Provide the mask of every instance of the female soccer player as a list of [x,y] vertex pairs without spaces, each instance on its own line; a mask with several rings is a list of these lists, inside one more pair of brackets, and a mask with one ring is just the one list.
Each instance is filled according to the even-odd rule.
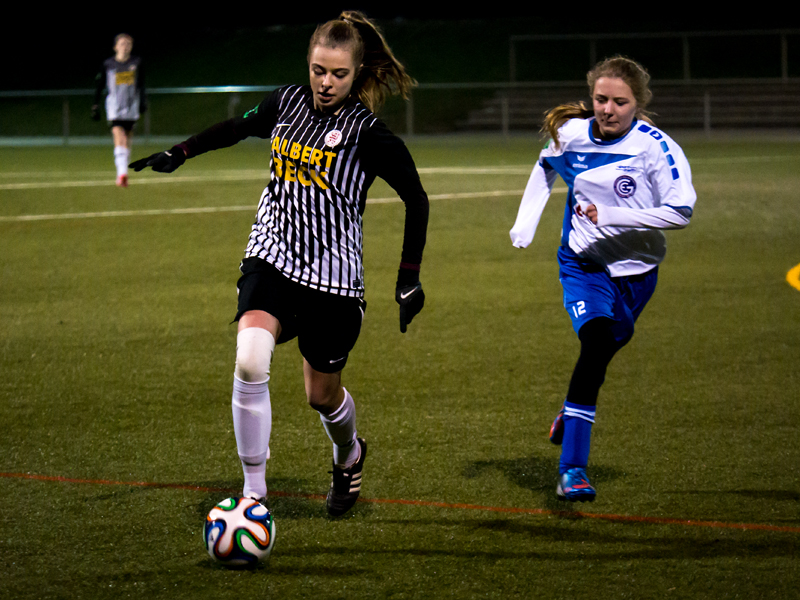
[[172,172],[187,159],[208,151],[230,146],[250,136],[270,139],[270,180],[261,197],[238,282],[238,333],[232,404],[235,435],[244,473],[243,496],[266,499],[265,473],[271,427],[271,409],[268,385],[270,364],[275,345],[297,337],[304,360],[304,380],[308,403],[319,412],[324,427],[333,444],[333,478],[327,498],[327,511],[335,517],[348,511],[358,498],[367,445],[356,433],[356,408],[352,397],[342,385],[341,372],[358,337],[365,308],[362,254],[362,217],[368,188],[378,175],[393,187],[406,205],[404,239],[396,291],[402,332],[425,303],[419,275],[428,222],[428,200],[407,147],[373,113],[391,92],[405,96],[414,82],[394,56],[377,27],[360,12],[343,12],[338,19],[319,26],[311,38],[308,55],[310,85],[290,85],[277,90],[242,117],[222,122],[170,149],[131,164],[136,172],[148,166],[160,172]]
[[655,289],[658,267],[665,255],[665,239],[661,229],[678,229],[688,225],[696,199],[689,165],[681,148],[651,122],[645,109],[651,98],[648,72],[638,63],[620,56],[600,62],[586,76],[593,104],[592,110],[582,103],[557,106],[546,115],[544,129],[552,139],[541,152],[524,193],[515,224],[510,233],[514,247],[529,246],[557,175],[567,183],[568,191],[558,258],[565,306],[582,345],[564,403],[551,426],[550,441],[562,447],[556,493],[561,500],[592,501],[597,495],[586,474],[598,393],[613,355],[632,338],[635,322]]
[[128,187],[128,164],[130,157],[133,127],[146,108],[143,76],[140,58],[131,55],[133,47],[133,38],[124,32],[116,36],[114,46],[115,56],[106,60],[96,78],[95,100],[92,109],[92,117],[95,121],[100,119],[99,105],[104,89],[107,93],[105,104],[107,119],[111,129],[114,146],[114,156],[117,175],[116,186]]

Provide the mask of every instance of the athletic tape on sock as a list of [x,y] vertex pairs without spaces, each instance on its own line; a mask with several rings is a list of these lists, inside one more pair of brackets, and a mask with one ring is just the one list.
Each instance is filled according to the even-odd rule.
[[269,380],[270,366],[275,347],[275,338],[268,330],[257,327],[251,327],[239,331],[237,335],[237,343],[235,375],[242,381],[249,383],[263,383]]

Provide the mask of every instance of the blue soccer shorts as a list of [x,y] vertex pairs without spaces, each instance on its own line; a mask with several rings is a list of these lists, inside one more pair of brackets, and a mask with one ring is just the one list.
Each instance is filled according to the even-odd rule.
[[563,298],[564,306],[572,321],[574,330],[577,334],[583,325],[594,318],[603,317],[613,320],[612,331],[616,340],[622,344],[626,343],[633,334],[635,322],[650,299],[656,287],[658,267],[639,275],[620,277],[611,277],[605,268],[590,260],[581,258],[570,249],[562,246],[558,249],[559,276],[563,289]]

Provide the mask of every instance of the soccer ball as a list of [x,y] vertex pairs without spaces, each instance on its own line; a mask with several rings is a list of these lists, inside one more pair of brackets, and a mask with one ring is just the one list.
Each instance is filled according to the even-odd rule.
[[232,567],[252,566],[268,557],[273,547],[275,538],[275,524],[273,516],[267,508],[253,499],[232,497],[218,503],[208,514],[204,527],[204,541],[209,555],[216,561]]

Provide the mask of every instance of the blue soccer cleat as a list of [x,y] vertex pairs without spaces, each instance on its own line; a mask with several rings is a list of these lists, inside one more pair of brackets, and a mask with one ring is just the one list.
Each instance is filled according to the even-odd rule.
[[596,489],[590,484],[584,468],[576,467],[569,470],[560,476],[557,486],[556,493],[559,500],[564,500],[572,502],[579,501],[581,502],[592,501],[596,498]]
[[563,405],[557,414],[551,426],[549,436],[550,442],[556,445],[561,445],[563,440],[564,432],[564,422],[563,420],[565,409]]

